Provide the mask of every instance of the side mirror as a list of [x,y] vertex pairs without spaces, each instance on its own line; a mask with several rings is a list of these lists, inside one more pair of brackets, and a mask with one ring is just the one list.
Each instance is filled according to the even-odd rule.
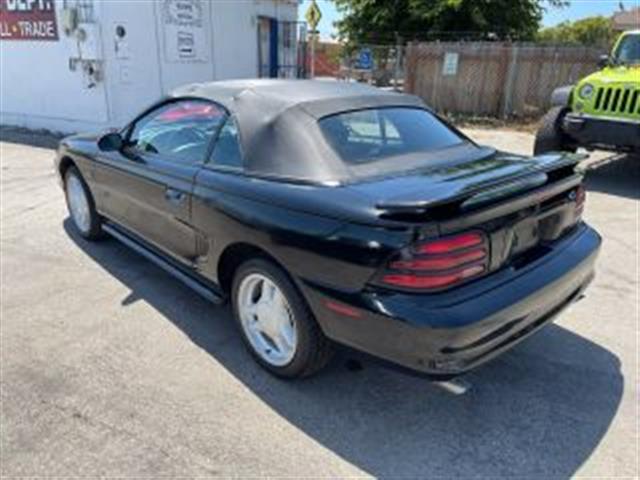
[[124,144],[123,138],[120,134],[115,132],[111,132],[104,135],[98,140],[98,148],[102,151],[117,151],[121,150]]
[[604,68],[610,65],[610,59],[608,55],[604,54],[599,57],[598,63],[598,67],[600,68]]

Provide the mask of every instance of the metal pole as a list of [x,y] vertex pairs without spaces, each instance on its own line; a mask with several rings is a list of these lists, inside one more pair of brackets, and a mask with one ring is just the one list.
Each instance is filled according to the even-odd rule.
[[310,73],[310,77],[312,80],[315,76],[315,42],[316,37],[315,32],[311,32],[311,60]]
[[394,70],[394,90],[399,91],[398,85],[399,79],[399,74],[402,48],[400,38],[397,31],[395,32],[396,40],[396,50]]
[[514,90],[516,86],[516,82],[519,47],[516,43],[511,43],[511,60],[508,68],[507,79],[506,78],[503,106],[503,118],[508,118],[511,114],[513,110],[513,104]]

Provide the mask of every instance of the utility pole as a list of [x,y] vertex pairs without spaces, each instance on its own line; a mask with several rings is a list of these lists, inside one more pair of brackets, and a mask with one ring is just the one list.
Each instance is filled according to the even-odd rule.
[[518,64],[518,58],[519,48],[517,43],[511,43],[510,46],[511,58],[507,73],[507,79],[506,77],[503,105],[503,117],[506,119],[512,114],[513,108],[514,91],[516,86],[516,79],[518,72],[517,68]]
[[309,32],[311,45],[311,55],[310,77],[315,78],[315,62],[316,38],[318,33],[317,28],[319,22],[322,17],[322,14],[315,0],[312,0],[305,14],[305,18],[310,28]]
[[400,37],[397,31],[395,32],[396,46],[394,72],[394,91],[400,91],[398,87],[399,79],[399,75],[401,63],[402,47],[402,42]]
[[311,58],[310,73],[310,77],[312,80],[315,76],[315,50],[316,36],[315,31],[311,31],[310,34],[310,46],[311,52],[310,56]]

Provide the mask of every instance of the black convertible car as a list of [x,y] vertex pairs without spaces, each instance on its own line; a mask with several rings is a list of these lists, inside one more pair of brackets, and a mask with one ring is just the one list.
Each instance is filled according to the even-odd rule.
[[306,81],[256,80],[185,85],[141,114],[121,131],[68,137],[60,143],[56,164],[74,226],[88,241],[100,238],[105,232],[127,244],[211,300],[221,302],[229,298],[245,344],[259,363],[278,376],[297,377],[313,374],[328,362],[335,344],[345,345],[437,379],[451,378],[497,356],[543,326],[580,295],[592,278],[601,237],[581,220],[585,196],[575,154],[550,154],[529,159],[478,145],[436,115],[414,96],[386,92],[358,84]]

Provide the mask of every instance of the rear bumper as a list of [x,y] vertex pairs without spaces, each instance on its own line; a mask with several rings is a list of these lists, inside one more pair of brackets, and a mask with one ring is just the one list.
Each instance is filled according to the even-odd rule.
[[[479,281],[451,291],[436,294],[422,295],[376,291],[354,294],[343,293],[315,285],[303,284],[303,290],[325,334],[337,342],[418,372],[437,378],[451,377],[465,372],[504,352],[552,320],[565,307],[578,298],[594,276],[594,266],[601,240],[596,231],[582,224],[577,231],[557,244],[553,252],[518,270],[506,269]],[[347,307],[340,310],[327,308],[327,301]]]
[[598,147],[602,147],[615,150],[622,150],[635,151],[640,150],[640,123],[635,122],[601,118],[581,115],[568,114],[563,120],[563,131],[575,140],[581,145]]

